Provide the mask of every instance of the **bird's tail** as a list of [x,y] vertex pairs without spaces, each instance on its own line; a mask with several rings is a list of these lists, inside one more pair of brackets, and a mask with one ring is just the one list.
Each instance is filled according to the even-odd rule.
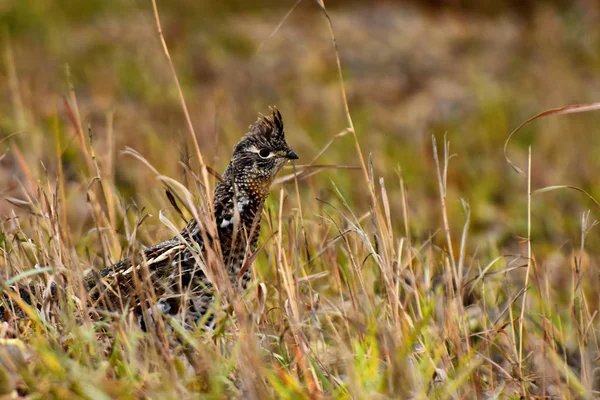
[[[9,321],[13,316],[21,317],[25,316],[25,312],[23,309],[22,305],[38,308],[41,304],[37,299],[43,297],[38,285],[32,284],[27,285],[15,285],[2,289],[0,296],[0,322]],[[55,298],[57,288],[55,283],[52,283],[50,287],[50,297]]]

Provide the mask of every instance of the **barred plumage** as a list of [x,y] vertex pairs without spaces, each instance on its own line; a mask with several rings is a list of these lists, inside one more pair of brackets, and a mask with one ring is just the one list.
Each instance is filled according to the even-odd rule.
[[[249,131],[235,146],[232,158],[214,192],[214,212],[219,246],[227,275],[234,288],[245,289],[251,277],[250,265],[243,265],[245,259],[256,251],[262,207],[274,178],[288,160],[298,158],[286,142],[282,117],[278,110],[274,109],[271,115],[259,118]],[[140,256],[125,259],[86,278],[85,285],[96,305],[118,303],[125,304],[136,291],[134,275],[140,276],[140,265],[148,265],[149,281],[158,301],[157,307],[163,312],[172,315],[187,315],[184,322],[188,325],[200,322],[214,301],[213,284],[203,271],[201,264],[207,250],[218,246],[205,246],[205,240],[214,241],[196,219],[192,219],[177,237],[143,250],[144,263]],[[137,310],[140,322],[143,326],[142,307],[152,306],[140,303],[141,299],[137,299]],[[21,289],[23,299],[31,305],[26,290]],[[213,315],[206,319],[208,325],[213,323]],[[52,291],[54,296],[56,287]]]

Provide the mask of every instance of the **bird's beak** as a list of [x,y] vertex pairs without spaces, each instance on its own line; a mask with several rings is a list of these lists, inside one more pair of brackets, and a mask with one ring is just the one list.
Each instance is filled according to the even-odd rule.
[[289,150],[285,156],[287,159],[291,160],[295,160],[299,159],[298,155],[292,150]]

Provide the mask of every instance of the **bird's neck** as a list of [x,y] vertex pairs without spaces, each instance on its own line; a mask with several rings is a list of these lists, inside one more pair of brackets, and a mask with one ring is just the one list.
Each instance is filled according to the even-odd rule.
[[[215,218],[218,230],[221,237],[233,234],[234,224],[243,229],[247,237],[251,234],[255,238],[260,226],[261,211],[264,202],[269,193],[270,182],[264,180],[259,177],[252,177],[240,174],[235,175],[230,164],[223,175],[223,179],[216,186],[214,194],[214,204]],[[238,220],[235,213],[239,213],[239,220]]]

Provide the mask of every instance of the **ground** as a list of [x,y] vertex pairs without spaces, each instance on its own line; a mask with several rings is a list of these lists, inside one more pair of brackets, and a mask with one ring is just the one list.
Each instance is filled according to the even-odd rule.
[[[598,395],[600,258],[596,199],[600,193],[598,153],[600,112],[548,116],[529,123],[503,149],[510,132],[530,117],[550,108],[597,101],[600,97],[600,8],[591,1],[520,6],[470,6],[468,1],[441,6],[430,2],[326,2],[336,45],[323,9],[317,1],[199,2],[157,1],[164,36],[205,164],[222,172],[234,145],[259,113],[276,104],[284,117],[288,141],[300,157],[296,169],[309,171],[274,186],[265,213],[254,284],[218,332],[180,332],[195,363],[188,360],[165,331],[141,333],[126,317],[90,322],[80,304],[62,304],[54,324],[21,321],[19,341],[25,344],[26,363],[6,368],[7,391],[38,398],[174,398],[178,397],[315,398],[591,398]],[[121,258],[134,243],[149,245],[173,235],[168,219],[178,228],[184,226],[164,193],[165,175],[182,183],[198,208],[204,195],[201,170],[169,61],[162,48],[151,1],[90,1],[77,4],[56,0],[8,1],[0,4],[3,61],[0,67],[0,204],[3,281],[41,284],[58,275],[71,279]],[[535,189],[566,184],[590,193],[565,188],[535,193]],[[3,337],[14,338],[13,325],[4,325]],[[505,156],[526,173],[518,174]],[[53,267],[29,275],[33,268]]]

